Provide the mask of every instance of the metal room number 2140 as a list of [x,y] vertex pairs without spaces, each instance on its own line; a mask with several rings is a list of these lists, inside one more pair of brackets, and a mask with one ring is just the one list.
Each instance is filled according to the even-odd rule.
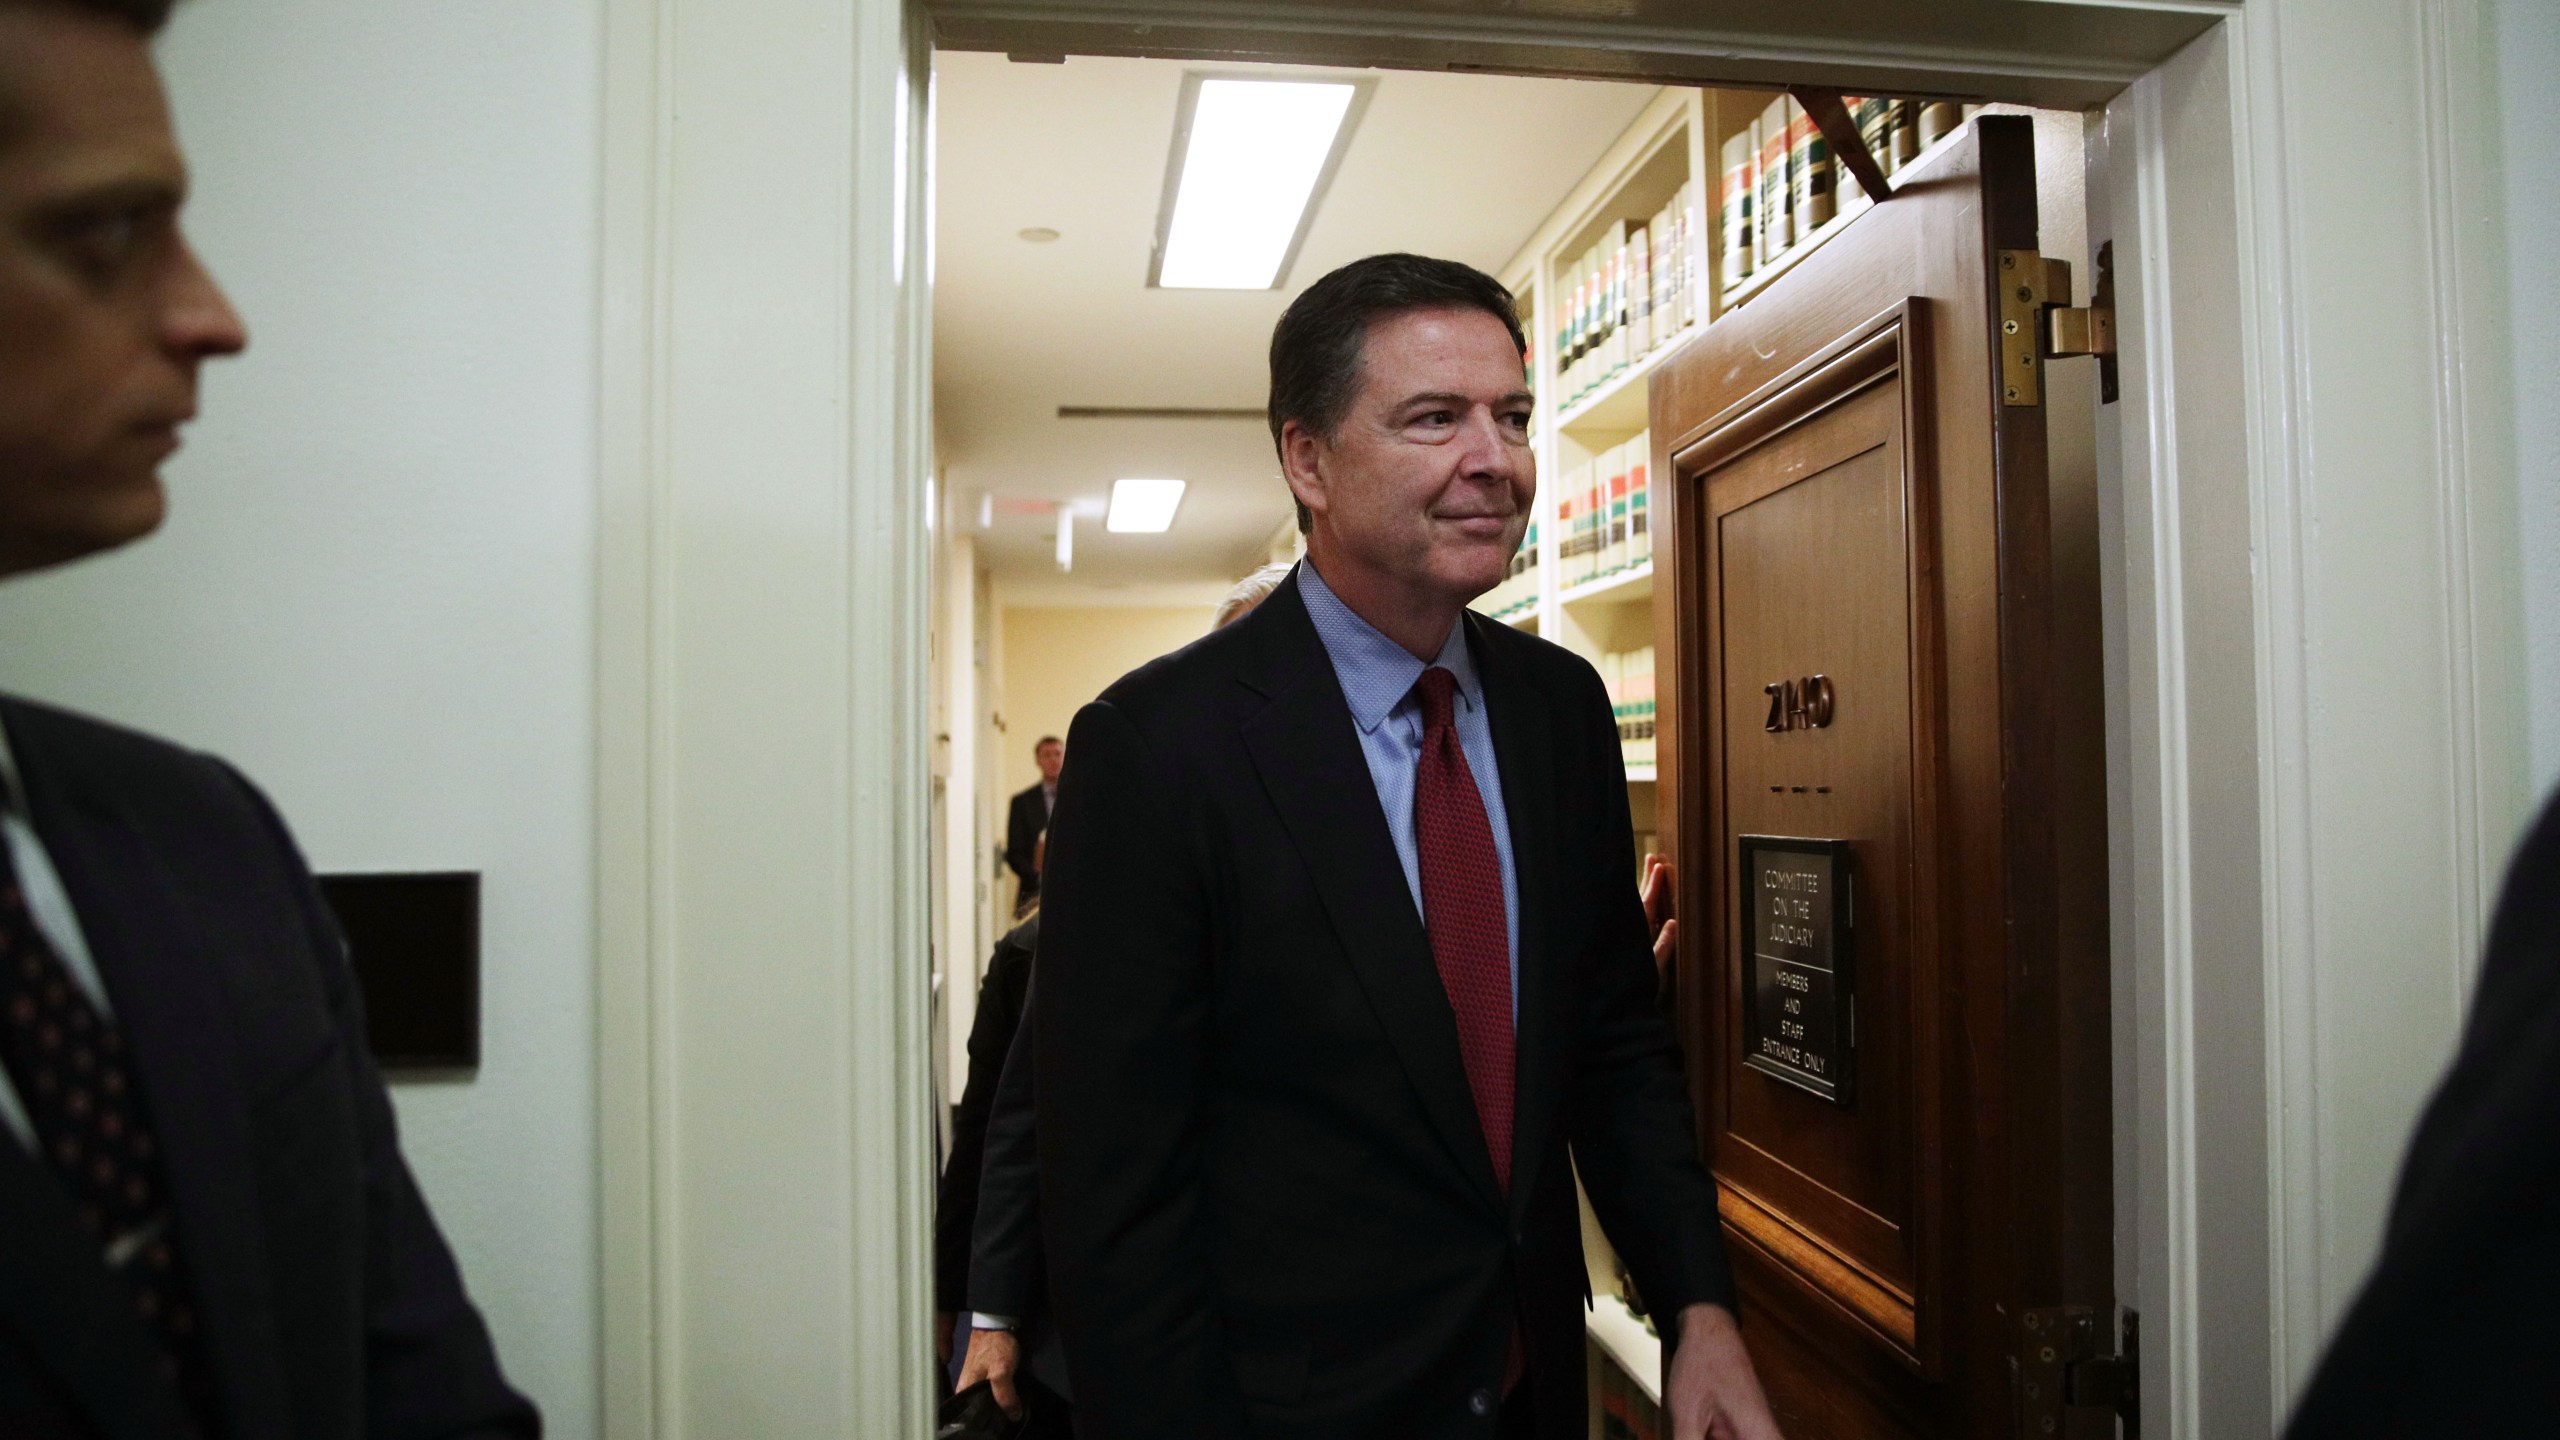
[[1764,729],[1771,733],[1828,727],[1832,723],[1835,706],[1834,686],[1825,674],[1768,683],[1763,689],[1770,701]]

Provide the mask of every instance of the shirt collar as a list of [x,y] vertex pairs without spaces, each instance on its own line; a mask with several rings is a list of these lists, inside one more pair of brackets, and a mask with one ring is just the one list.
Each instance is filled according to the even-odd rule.
[[1325,585],[1311,558],[1301,560],[1298,570],[1301,598],[1328,654],[1359,730],[1372,733],[1408,697],[1422,674],[1432,664],[1452,671],[1461,702],[1471,709],[1482,705],[1481,683],[1466,640],[1462,614],[1434,659],[1426,664],[1357,614]]

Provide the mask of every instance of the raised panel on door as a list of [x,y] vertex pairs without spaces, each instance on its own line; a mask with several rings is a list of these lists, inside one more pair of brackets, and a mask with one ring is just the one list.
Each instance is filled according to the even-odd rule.
[[[1741,914],[1740,836],[1845,839],[1854,901],[1849,1011],[1855,1021],[1853,1090],[1844,1104],[1746,1072],[1749,1047],[1743,1030],[1750,938],[1739,925],[1718,926],[1717,943],[1733,948],[1723,978],[1728,1008],[1715,1095],[1728,1213],[1742,1235],[1763,1246],[1786,1243],[1781,1226],[1807,1231],[1841,1269],[1833,1284],[1849,1314],[1911,1360],[1920,1360],[1914,1088],[1908,1045],[1916,949],[1909,941],[1913,635],[1906,604],[1909,517],[1898,313],[1856,347],[1774,397],[1788,423],[1705,472],[1709,692],[1715,711],[1706,777],[1712,851],[1735,859],[1718,867],[1716,915]],[[1821,726],[1771,728],[1772,687],[1808,681],[1829,687],[1831,712]]]
[[1663,824],[1681,871],[1680,1017],[1707,1158],[1716,1173],[1749,1336],[1783,1423],[1793,1437],[2109,1435],[2112,1417],[2054,1407],[2035,1385],[2025,1314],[2081,1305],[2112,1319],[2106,1070],[2079,1048],[2104,1038],[2105,956],[2060,943],[2065,901],[2103,879],[2061,866],[2064,780],[2103,762],[2100,736],[2062,733],[2051,717],[2078,657],[2056,656],[2049,615],[2055,589],[2040,407],[2010,403],[1998,347],[2000,254],[2036,246],[2033,140],[2026,120],[1982,117],[1874,209],[1687,348],[1653,382],[1654,472],[1666,476],[1655,602],[1663,650]]

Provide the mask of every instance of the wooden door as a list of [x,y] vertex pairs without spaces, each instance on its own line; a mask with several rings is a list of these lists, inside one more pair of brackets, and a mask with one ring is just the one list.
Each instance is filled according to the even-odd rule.
[[2001,289],[2038,246],[2033,133],[2026,118],[1984,116],[1840,235],[1694,341],[1652,384],[1655,474],[1669,477],[1656,604],[1663,649],[1666,826],[1681,866],[1680,1018],[1706,1154],[1718,1178],[1748,1338],[1790,1437],[2114,1435],[2114,1416],[2084,1404],[2101,1371],[2067,1362],[2113,1339],[2106,967],[2102,867],[2063,856],[2103,855],[2103,817],[2073,810],[2104,755],[2094,726],[2058,726],[2099,681],[2095,653],[2055,642],[2054,602],[2094,577],[2057,573],[2036,360],[2003,372]]

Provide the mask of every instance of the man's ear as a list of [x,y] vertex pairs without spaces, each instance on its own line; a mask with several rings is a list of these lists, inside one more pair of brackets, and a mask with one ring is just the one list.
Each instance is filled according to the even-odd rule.
[[1325,514],[1327,507],[1325,463],[1327,448],[1322,438],[1296,419],[1284,422],[1278,447],[1284,479],[1298,503],[1317,515]]

